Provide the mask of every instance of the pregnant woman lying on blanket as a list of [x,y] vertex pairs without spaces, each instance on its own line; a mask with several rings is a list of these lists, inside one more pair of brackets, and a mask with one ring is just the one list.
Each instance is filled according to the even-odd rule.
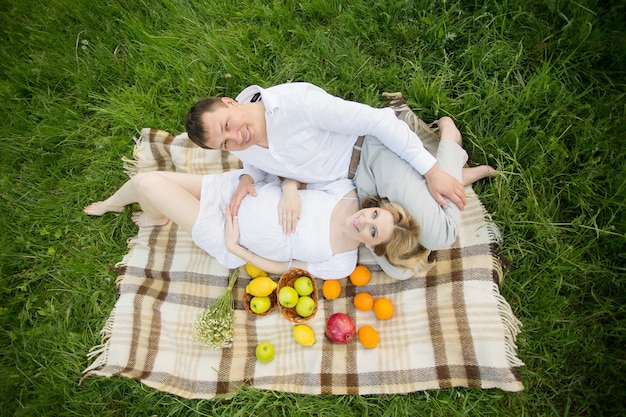
[[[248,262],[270,273],[279,274],[292,267],[307,269],[313,276],[324,279],[345,277],[353,271],[357,262],[358,247],[362,243],[387,256],[390,263],[406,268],[414,269],[426,261],[429,252],[417,244],[420,228],[416,221],[400,206],[392,203],[384,203],[374,197],[365,199],[360,210],[353,182],[346,179],[298,190],[300,184],[292,180],[280,181],[277,177],[268,175],[265,180],[255,184],[257,197],[248,196],[242,201],[237,217],[232,217],[228,205],[233,192],[237,188],[242,170],[237,170],[220,174],[204,175],[157,171],[137,174],[106,200],[89,205],[84,210],[86,214],[98,216],[108,212],[121,212],[127,204],[139,203],[143,211],[134,213],[133,220],[140,228],[167,224],[170,220],[192,234],[195,243],[229,269],[238,267]],[[298,193],[302,203],[301,219],[295,232],[286,234],[279,223],[277,205],[283,193]]]
[[[246,196],[241,204],[237,218],[232,218],[228,206],[232,193],[238,187],[241,170],[218,174],[204,175],[157,171],[137,174],[106,200],[89,205],[83,210],[90,215],[99,216],[109,212],[122,212],[127,204],[139,203],[143,211],[133,214],[133,220],[140,228],[167,224],[171,220],[183,229],[191,233],[196,244],[213,256],[226,267],[234,268],[249,262],[271,273],[279,274],[291,267],[300,267],[323,279],[344,277],[353,271],[357,261],[358,246],[363,243],[392,264],[405,269],[415,270],[427,262],[428,251],[418,244],[420,226],[400,205],[383,202],[373,197],[365,198],[360,208],[352,181],[345,179],[321,185],[309,185],[309,189],[299,191],[300,184],[292,180],[280,181],[277,177],[268,175],[263,182],[255,184],[257,197]],[[302,203],[301,216],[295,233],[286,234],[279,222],[277,207],[282,194],[298,193]],[[464,186],[485,176],[480,167],[463,169],[462,175]],[[458,142],[457,137],[441,140]]]

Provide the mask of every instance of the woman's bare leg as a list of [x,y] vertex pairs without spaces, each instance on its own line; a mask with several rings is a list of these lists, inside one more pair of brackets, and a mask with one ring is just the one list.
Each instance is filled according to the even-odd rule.
[[101,216],[109,212],[123,212],[125,206],[134,203],[138,202],[137,192],[133,183],[133,178],[122,185],[112,196],[105,200],[92,203],[84,208],[84,212],[89,215],[96,216]]
[[86,214],[98,216],[111,211],[121,212],[124,206],[134,203],[139,203],[143,212],[133,213],[133,221],[140,227],[147,227],[167,224],[170,219],[176,223],[183,229],[190,232],[196,220],[200,208],[199,202],[203,175],[156,171],[138,174],[124,184],[119,190],[106,200],[89,205],[84,210]]

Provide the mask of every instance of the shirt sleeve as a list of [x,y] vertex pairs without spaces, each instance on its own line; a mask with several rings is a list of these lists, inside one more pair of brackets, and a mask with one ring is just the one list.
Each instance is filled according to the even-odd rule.
[[311,273],[315,278],[319,278],[324,280],[333,279],[341,279],[346,277],[351,273],[352,273],[356,265],[358,257],[358,250],[354,250],[352,251],[344,252],[334,255],[329,259],[325,261],[316,263],[307,263],[307,271]]
[[306,102],[312,118],[320,129],[346,134],[363,135],[370,135],[375,137],[400,157],[406,161],[422,175],[431,169],[437,163],[436,158],[426,150],[420,138],[409,127],[406,123],[398,119],[391,108],[374,108],[365,104],[345,100],[329,94],[321,88],[311,85],[307,90]]
[[250,164],[244,163],[243,162],[243,167],[241,175],[245,174],[250,175],[253,179],[255,184],[259,182],[265,178],[266,174],[265,172]]
[[349,179],[344,178],[337,180],[328,182],[316,183],[311,183],[307,184],[307,190],[318,190],[326,192],[331,195],[338,200],[342,198],[346,194],[350,191],[355,189],[354,183]]

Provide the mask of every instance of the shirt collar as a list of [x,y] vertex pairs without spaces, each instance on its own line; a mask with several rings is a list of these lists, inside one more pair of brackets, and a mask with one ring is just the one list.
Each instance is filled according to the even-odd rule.
[[272,114],[274,110],[278,108],[278,103],[274,95],[271,90],[262,88],[257,85],[251,85],[238,94],[235,100],[239,103],[250,103],[255,94],[259,93],[261,96],[267,113]]

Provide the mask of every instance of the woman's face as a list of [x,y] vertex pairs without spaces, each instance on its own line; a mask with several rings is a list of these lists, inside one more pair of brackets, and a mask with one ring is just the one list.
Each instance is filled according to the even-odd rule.
[[395,227],[392,214],[387,210],[376,207],[360,210],[346,220],[344,226],[347,234],[353,237],[371,248],[386,242],[391,239]]

